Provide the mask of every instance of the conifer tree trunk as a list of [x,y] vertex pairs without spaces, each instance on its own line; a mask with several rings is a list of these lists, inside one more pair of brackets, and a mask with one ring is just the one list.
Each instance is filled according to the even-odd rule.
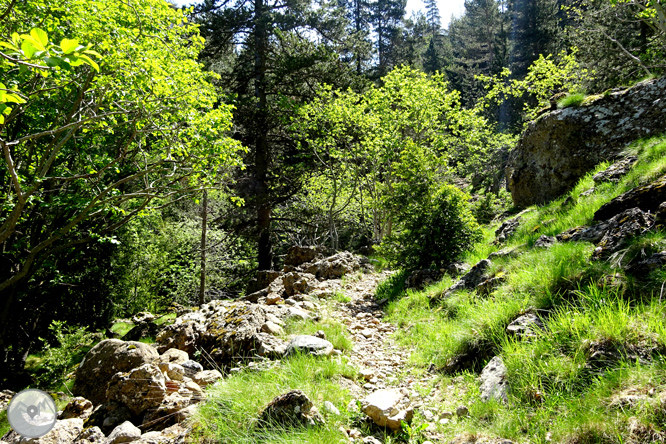
[[200,257],[200,272],[199,305],[200,306],[204,305],[205,300],[206,253],[206,245],[207,223],[207,214],[208,210],[207,205],[207,190],[203,190],[202,209],[202,219]]
[[258,270],[268,270],[272,268],[272,248],[270,236],[271,208],[269,200],[267,177],[269,162],[269,152],[266,119],[267,102],[266,93],[266,60],[268,40],[268,32],[264,0],[254,0],[255,28],[255,96],[258,100],[257,107],[255,153],[256,180],[258,188],[257,197],[258,203],[257,226],[259,231],[258,250]]

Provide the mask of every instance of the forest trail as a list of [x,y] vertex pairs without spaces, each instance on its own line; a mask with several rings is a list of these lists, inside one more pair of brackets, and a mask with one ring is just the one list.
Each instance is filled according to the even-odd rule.
[[342,291],[350,300],[346,302],[336,303],[334,310],[330,316],[346,325],[353,345],[349,364],[359,369],[366,383],[361,387],[351,383],[348,388],[353,396],[360,400],[376,390],[390,388],[406,388],[409,392],[412,405],[416,413],[420,413],[424,420],[430,423],[426,433],[430,439],[437,439],[434,422],[439,417],[437,413],[441,408],[441,394],[436,380],[437,374],[422,370],[410,363],[411,350],[396,343],[393,334],[399,327],[385,320],[385,304],[375,298],[375,292],[379,284],[390,276],[393,272],[386,271],[379,273],[371,273],[359,275],[342,285]]

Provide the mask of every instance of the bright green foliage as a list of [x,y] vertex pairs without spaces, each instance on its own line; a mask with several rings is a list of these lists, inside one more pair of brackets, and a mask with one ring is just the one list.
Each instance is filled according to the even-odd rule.
[[459,92],[449,90],[443,76],[437,75],[431,77],[407,67],[400,67],[383,78],[383,86],[372,88],[364,94],[352,92],[335,92],[328,88],[323,89],[317,99],[300,110],[300,115],[294,126],[321,163],[330,192],[322,194],[331,215],[349,206],[352,201],[359,205],[361,213],[371,216],[373,238],[379,240],[393,232],[393,224],[402,218],[417,205],[415,198],[426,204],[441,183],[454,173],[465,176],[482,175],[492,171],[491,154],[510,141],[509,137],[494,133],[492,125],[476,111],[461,107]]
[[[0,163],[0,242],[3,252],[0,274],[0,291],[3,295],[0,323],[0,352],[19,353],[25,345],[15,343],[10,352],[5,341],[14,341],[6,331],[9,313],[31,313],[36,306],[45,312],[39,323],[45,326],[56,309],[62,309],[51,293],[67,288],[69,277],[59,271],[76,262],[88,263],[94,255],[91,245],[116,243],[111,233],[137,215],[168,204],[173,199],[225,179],[232,168],[240,167],[240,144],[224,135],[231,125],[231,107],[220,103],[209,75],[195,59],[204,45],[195,26],[188,23],[185,15],[162,0],[138,0],[126,3],[113,0],[44,0],[12,3],[0,27],[0,40],[5,42],[0,60],[0,76],[5,87],[3,103],[13,102],[0,127],[0,147],[4,159]],[[31,288],[39,288],[29,310],[24,295]],[[99,299],[107,298],[101,288]],[[25,331],[24,336],[39,334]]]
[[441,267],[457,259],[466,250],[472,247],[481,237],[480,228],[471,213],[467,204],[468,196],[452,185],[443,185],[439,190],[419,196],[412,193],[402,193],[395,201],[398,205],[402,204],[403,209],[396,217],[399,228],[395,233],[384,238],[379,250],[393,261],[410,269],[436,267]]
[[494,76],[479,76],[478,79],[486,83],[487,94],[479,103],[479,107],[486,107],[494,103],[500,103],[510,97],[522,97],[526,98],[523,110],[525,123],[537,117],[540,110],[550,106],[549,98],[558,92],[577,93],[584,90],[587,82],[591,81],[593,73],[580,66],[576,59],[577,48],[569,52],[563,51],[554,59],[552,55],[541,56],[528,69],[528,75],[523,80],[511,79],[511,72],[507,69],[502,70],[501,74]]
[[57,345],[53,346],[45,345],[41,362],[41,370],[38,374],[37,381],[41,388],[47,388],[56,387],[64,383],[65,377],[72,369],[73,365],[78,363],[89,349],[93,339],[93,334],[82,328],[71,326],[67,326],[64,322],[58,321],[53,321],[49,327],[50,334],[55,337]]

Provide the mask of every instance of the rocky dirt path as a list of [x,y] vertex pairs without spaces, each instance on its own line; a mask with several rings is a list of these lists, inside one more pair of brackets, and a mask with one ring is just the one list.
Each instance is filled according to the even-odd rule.
[[340,286],[342,291],[351,301],[344,303],[337,303],[330,316],[346,325],[353,343],[350,364],[359,369],[365,381],[362,387],[352,385],[348,387],[355,397],[361,398],[377,390],[387,388],[399,388],[407,390],[415,411],[420,413],[419,422],[426,421],[429,425],[425,435],[436,442],[443,437],[436,432],[435,422],[439,421],[441,415],[437,411],[436,400],[439,396],[439,386],[432,384],[436,375],[428,372],[418,372],[409,364],[410,350],[397,344],[392,335],[398,326],[384,320],[384,307],[374,298],[375,290],[379,284],[390,276],[391,272],[362,274]]

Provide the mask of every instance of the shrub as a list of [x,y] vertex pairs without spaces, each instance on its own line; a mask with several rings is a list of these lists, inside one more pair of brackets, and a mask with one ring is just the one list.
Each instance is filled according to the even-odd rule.
[[58,386],[63,383],[66,375],[72,366],[82,359],[87,349],[82,349],[93,341],[93,334],[80,327],[72,326],[67,326],[63,321],[53,321],[49,327],[49,331],[54,335],[58,345],[54,347],[45,344],[41,366],[41,370],[36,379],[40,387],[49,388]]
[[396,217],[398,227],[395,233],[384,238],[380,246],[381,252],[392,262],[398,263],[408,269],[440,267],[455,260],[481,238],[481,229],[471,213],[468,203],[468,195],[452,185],[444,184],[433,192],[427,192],[420,196],[410,196],[412,199],[400,199],[404,202],[403,209]]

